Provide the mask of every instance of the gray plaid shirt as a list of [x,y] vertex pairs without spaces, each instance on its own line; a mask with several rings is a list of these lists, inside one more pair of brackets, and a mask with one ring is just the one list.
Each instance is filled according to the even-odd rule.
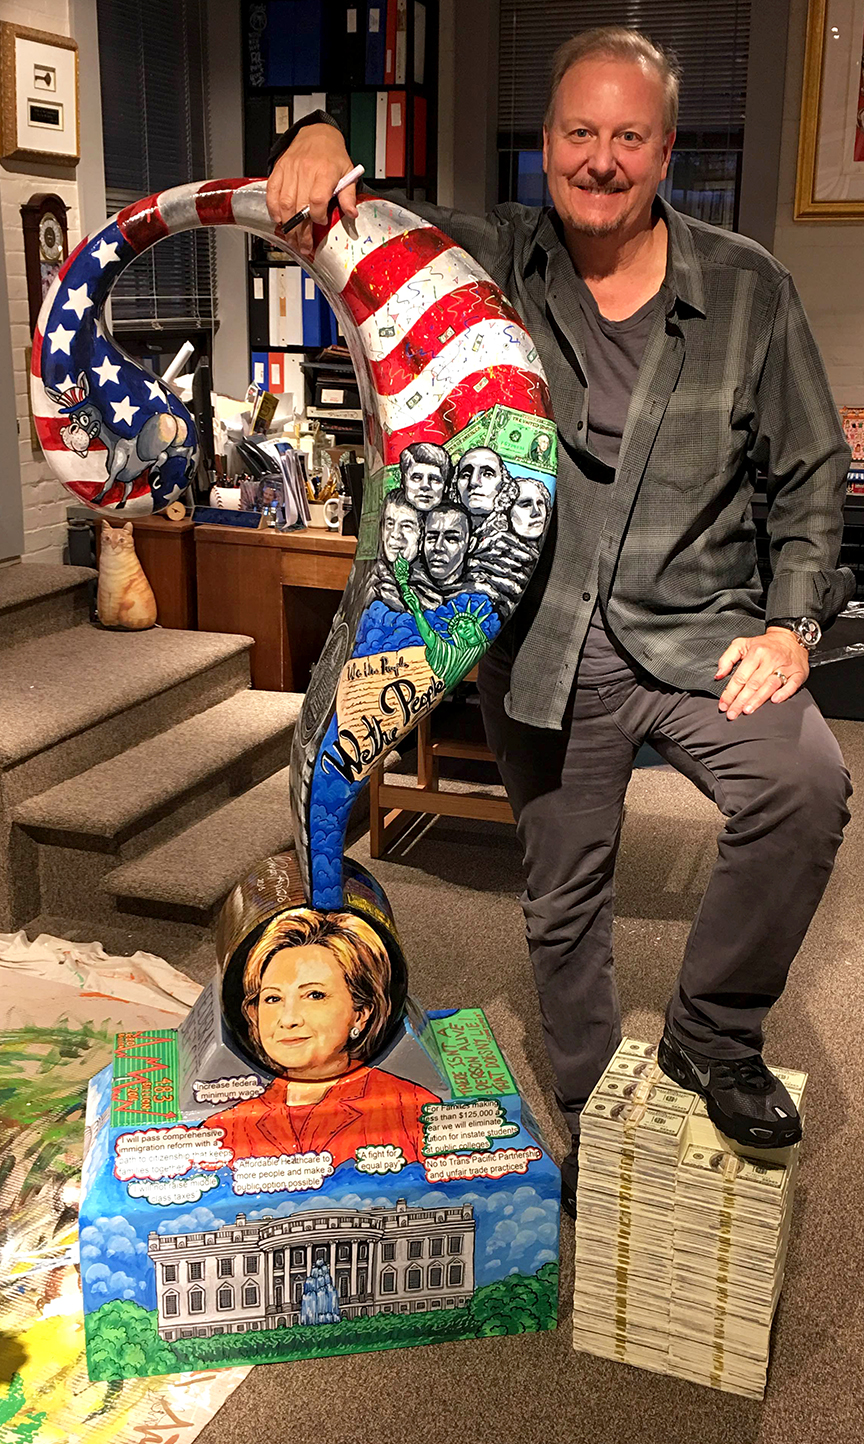
[[[555,212],[506,203],[484,218],[410,199],[406,205],[452,237],[488,272],[520,313],[545,367],[559,436],[558,486],[552,524],[534,578],[497,645],[513,660],[507,710],[515,720],[540,727],[559,728],[593,610],[599,598],[610,626],[627,651],[654,676],[678,689],[720,694],[726,682],[713,680],[719,657],[735,635],[759,635],[770,618],[809,616],[823,624],[835,618],[855,589],[849,569],[837,567],[849,455],[818,349],[789,273],[755,242],[680,215],[658,198],[656,203],[668,227],[667,302],[649,338],[630,406],[614,481],[586,448],[589,401],[573,268]],[[767,476],[772,579],[766,602],[758,573],[751,503],[757,467]],[[297,125],[275,143],[271,163],[293,139]],[[300,125],[332,118],[318,111]]]
[[[667,302],[650,336],[631,401],[614,482],[586,448],[589,400],[572,263],[554,212],[507,203],[483,218],[416,201],[407,204],[462,245],[487,271],[519,311],[544,363],[559,435],[558,487],[554,520],[537,572],[499,646],[508,649],[513,661],[508,711],[518,722],[559,728],[592,612],[599,597],[612,630],[631,655],[657,678],[679,689],[719,694],[726,682],[713,680],[720,655],[735,636],[761,634],[767,618],[809,616],[825,624],[841,610],[855,589],[851,571],[837,567],[849,454],[819,353],[790,275],[773,257],[749,240],[680,215],[659,198],[656,203],[668,227]],[[758,573],[751,503],[757,467],[766,474],[773,578],[765,601]]]

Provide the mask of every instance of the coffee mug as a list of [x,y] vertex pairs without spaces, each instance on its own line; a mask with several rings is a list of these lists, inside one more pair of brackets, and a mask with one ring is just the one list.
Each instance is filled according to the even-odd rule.
[[350,498],[341,495],[330,498],[322,504],[325,524],[328,528],[341,531],[343,518],[351,506]]

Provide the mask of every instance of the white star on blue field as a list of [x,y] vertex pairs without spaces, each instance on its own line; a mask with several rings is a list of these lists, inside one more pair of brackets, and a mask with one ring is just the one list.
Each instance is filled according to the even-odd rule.
[[45,328],[41,358],[41,378],[45,386],[67,392],[82,372],[88,377],[89,399],[96,404],[110,427],[128,439],[136,435],[147,416],[168,410],[187,420],[187,412],[168,389],[160,385],[139,366],[128,361],[98,324],[106,299],[120,272],[135,258],[136,251],[124,237],[115,220],[80,249],[58,287]]

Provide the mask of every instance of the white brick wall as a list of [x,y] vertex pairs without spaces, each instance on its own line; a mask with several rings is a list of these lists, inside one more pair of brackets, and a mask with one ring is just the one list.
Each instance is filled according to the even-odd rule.
[[[2,182],[2,223],[8,281],[13,359],[15,371],[21,477],[24,507],[25,559],[51,562],[60,561],[66,537],[65,508],[74,498],[54,479],[40,451],[34,452],[31,445],[28,403],[28,377],[24,355],[30,339],[20,206],[38,191],[58,194],[68,207],[67,223],[70,252],[80,240],[78,190],[73,171],[65,173],[73,178],[56,178],[60,173],[44,169],[42,174],[23,174],[3,167],[0,171]],[[0,0],[0,19],[60,34],[69,34],[68,0],[34,0],[27,4]],[[86,86],[87,78],[82,75],[81,83]]]
[[793,210],[801,103],[807,0],[792,0],[791,8],[774,254],[790,269],[819,344],[838,405],[864,405],[864,264],[864,222],[844,223],[793,221]]

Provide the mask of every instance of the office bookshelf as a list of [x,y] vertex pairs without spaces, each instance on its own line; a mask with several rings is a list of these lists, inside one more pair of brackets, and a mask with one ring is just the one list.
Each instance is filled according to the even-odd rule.
[[[308,111],[323,108],[340,124],[352,159],[365,165],[364,184],[378,194],[432,200],[436,199],[437,153],[438,0],[258,0],[243,0],[244,147],[245,174],[266,176],[269,153],[277,135]],[[291,354],[306,376],[306,401],[313,406],[315,377],[311,356],[336,340],[335,319],[321,296],[313,303],[308,277],[270,275],[273,268],[298,268],[259,237],[248,237],[250,347],[260,375],[264,357],[287,353],[282,371],[287,371]],[[265,345],[263,300],[269,301],[272,286],[286,286],[295,291],[300,285],[305,306],[302,322],[284,325],[278,341],[268,328]],[[295,302],[289,314],[300,315]]]

